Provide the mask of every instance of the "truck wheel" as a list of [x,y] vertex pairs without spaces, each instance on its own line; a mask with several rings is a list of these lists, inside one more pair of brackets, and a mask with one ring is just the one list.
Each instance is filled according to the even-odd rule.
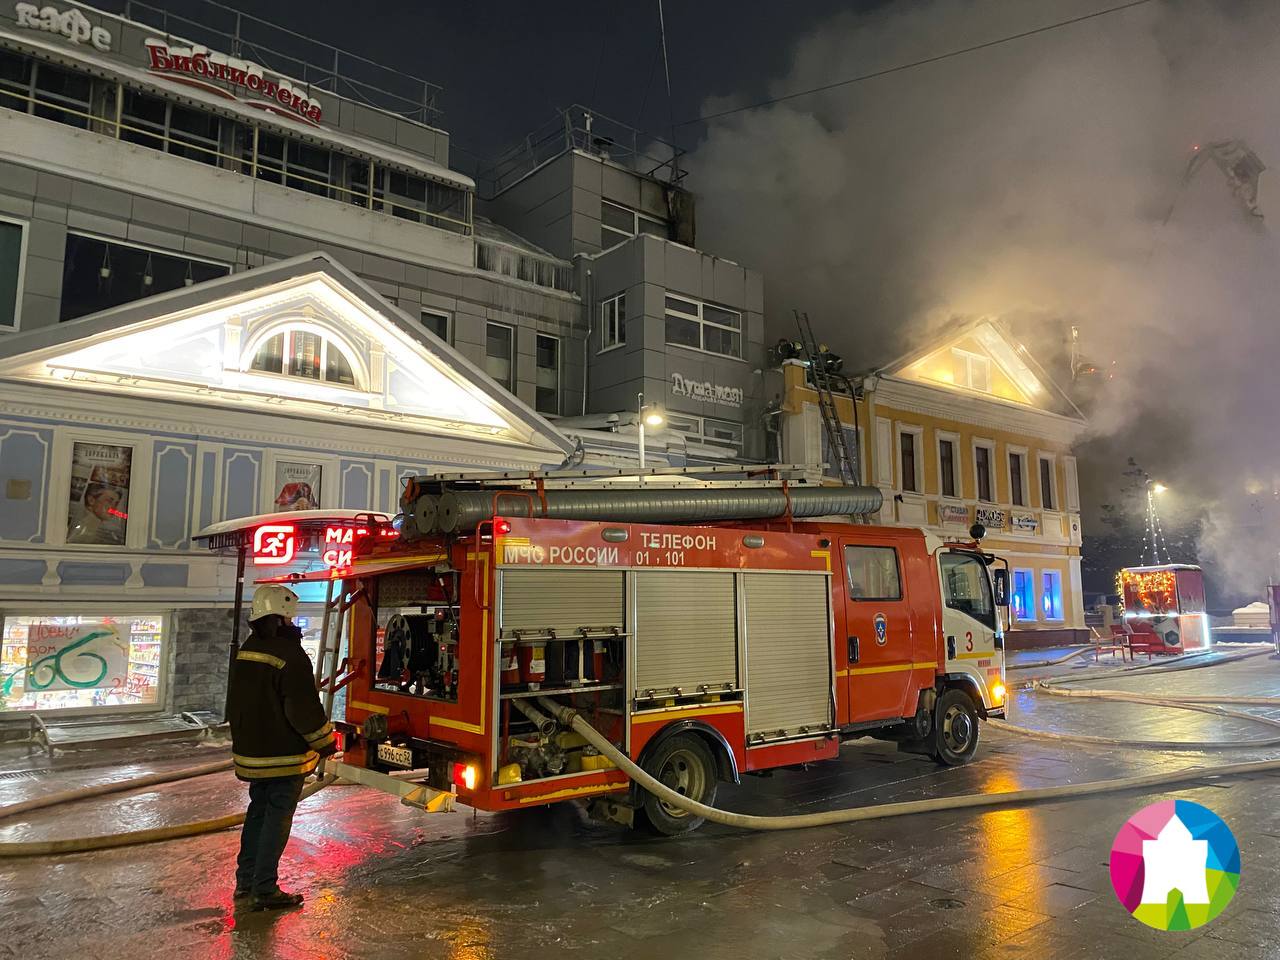
[[944,692],[937,702],[931,755],[935,762],[948,766],[957,766],[968,762],[976,751],[979,738],[979,719],[969,694],[957,689],[951,689]]
[[[704,804],[712,805],[716,797],[718,772],[714,757],[702,739],[694,734],[678,734],[661,743],[643,765],[645,770],[662,783],[679,793]],[[660,835],[673,836],[692,831],[703,823],[703,819],[646,792],[642,810],[649,827]]]

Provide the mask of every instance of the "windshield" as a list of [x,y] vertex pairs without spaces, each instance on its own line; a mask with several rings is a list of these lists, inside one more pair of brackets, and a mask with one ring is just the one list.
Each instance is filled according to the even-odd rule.
[[972,554],[961,552],[949,552],[941,555],[940,560],[945,603],[947,607],[968,615],[994,630],[996,626],[994,604],[986,569],[982,561]]

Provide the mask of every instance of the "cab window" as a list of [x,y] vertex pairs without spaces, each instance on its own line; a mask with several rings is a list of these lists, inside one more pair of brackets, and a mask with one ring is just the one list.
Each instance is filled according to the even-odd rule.
[[947,607],[968,615],[994,630],[996,625],[993,599],[985,566],[981,560],[972,554],[957,552],[949,552],[941,555],[940,559],[945,603]]
[[845,546],[845,560],[848,592],[851,600],[900,600],[902,596],[897,551],[894,547],[874,546]]

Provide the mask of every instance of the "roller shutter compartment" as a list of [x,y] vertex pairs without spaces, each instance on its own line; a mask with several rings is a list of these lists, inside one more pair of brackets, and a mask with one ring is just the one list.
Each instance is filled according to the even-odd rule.
[[747,735],[773,739],[799,736],[833,728],[832,690],[832,651],[828,611],[830,588],[828,577],[808,574],[744,573],[747,658]]
[[542,570],[506,569],[502,574],[501,636],[510,637],[515,631],[538,632],[552,629],[561,637],[574,637],[580,627],[594,628],[624,627],[624,575],[621,571],[603,570]]
[[735,575],[730,572],[639,571],[635,573],[636,598],[635,693],[642,698],[650,690],[664,694],[678,688],[685,695],[695,694],[703,684],[712,689],[738,688],[738,670]]

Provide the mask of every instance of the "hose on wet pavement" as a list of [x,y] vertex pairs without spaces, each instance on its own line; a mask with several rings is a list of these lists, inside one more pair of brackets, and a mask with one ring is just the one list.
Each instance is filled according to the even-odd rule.
[[0,820],[13,816],[66,803],[207,775],[231,769],[233,765],[231,758],[197,766],[150,774],[88,787],[75,788],[7,805],[0,806]]
[[[562,725],[575,731],[639,785],[663,801],[702,818],[731,827],[759,830],[786,830],[962,809],[1017,805],[1184,783],[1197,780],[1280,770],[1280,758],[1188,767],[1168,772],[1056,786],[898,802],[796,815],[762,816],[735,813],[708,806],[674,790],[653,777],[593,727],[575,710],[543,696],[538,703]],[[0,842],[0,858],[67,854],[188,837],[227,829],[243,823],[244,813],[217,818],[123,833],[45,841]],[[1216,707],[1209,704],[1278,705],[1280,698],[1246,697],[1216,697],[1158,698],[1107,690],[1063,690],[1052,680],[1040,688],[1055,695],[1120,701],[1191,710],[1279,726],[1280,721]],[[0,818],[61,803],[212,773],[230,766],[227,760],[214,764],[146,776],[81,790],[68,791],[0,808]],[[1280,738],[1250,741],[1183,743],[1113,740],[1108,738],[1037,731],[999,723],[1007,731],[1052,739],[1115,746],[1198,750],[1254,748],[1280,744]],[[1165,667],[1161,672],[1220,665],[1263,653],[1251,653],[1199,663]],[[328,777],[310,784],[302,793],[305,799],[336,780]],[[1134,668],[1104,674],[1109,677],[1136,672]]]
[[[243,823],[246,814],[239,813],[220,817],[121,833],[38,841],[0,841],[0,858],[47,856],[93,851],[188,837],[225,830]],[[77,800],[221,772],[232,767],[229,760],[191,768],[129,779],[86,789],[66,791],[0,808],[0,818]],[[331,776],[308,784],[303,790],[301,799],[305,799],[334,782],[338,778]]]
[[665,785],[634,762],[608,739],[593,728],[576,710],[544,697],[538,699],[543,708],[584,738],[640,786],[661,800],[694,815],[726,826],[758,830],[788,830],[961,809],[1025,804],[1182,783],[1210,777],[1221,777],[1280,770],[1280,759],[1273,759],[1187,768],[1169,772],[1056,786],[899,802],[797,815],[763,816],[733,813],[703,804]]

